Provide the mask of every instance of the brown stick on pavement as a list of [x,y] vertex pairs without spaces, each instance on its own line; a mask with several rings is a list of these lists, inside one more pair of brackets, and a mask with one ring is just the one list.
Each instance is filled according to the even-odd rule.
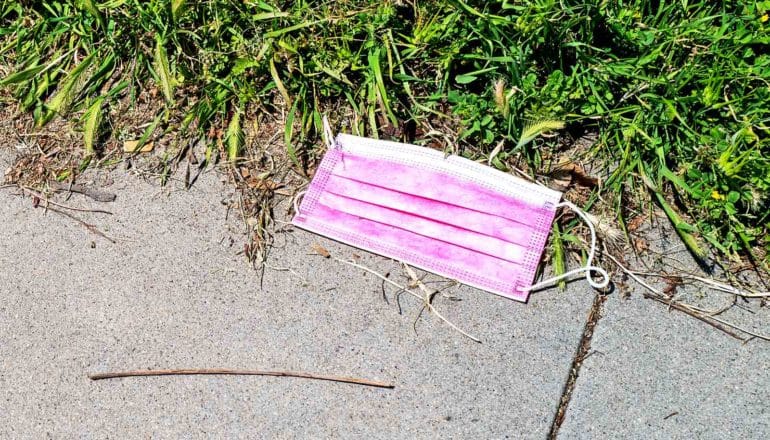
[[103,191],[99,189],[93,188],[80,184],[66,184],[52,180],[48,182],[48,186],[55,191],[78,193],[86,196],[96,201],[103,202],[112,202],[116,200],[117,195],[114,193]]
[[213,369],[178,369],[156,370],[135,370],[118,372],[96,373],[87,375],[92,380],[97,380],[126,377],[139,376],[194,375],[252,375],[303,378],[355,384],[376,387],[393,389],[395,385],[363,379],[347,377],[332,376],[301,372],[281,371],[245,370],[215,368]]

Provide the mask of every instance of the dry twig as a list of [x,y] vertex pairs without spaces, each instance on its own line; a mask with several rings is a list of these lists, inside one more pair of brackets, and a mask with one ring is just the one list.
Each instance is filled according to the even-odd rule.
[[736,330],[742,333],[749,335],[754,338],[770,341],[770,336],[757,333],[720,318],[714,313],[708,313],[697,307],[667,297],[657,289],[645,281],[635,272],[630,270],[623,265],[609,253],[605,253],[621,270],[650,292],[645,296],[667,305],[672,308],[685,313],[707,323],[731,336],[746,342],[747,340],[741,337],[732,330]]
[[432,304],[432,298],[435,294],[435,292],[430,291],[422,282],[416,279],[416,275],[406,264],[402,264],[412,280],[416,280],[416,286],[420,288],[425,293],[424,297],[416,293],[408,287],[397,283],[391,280],[370,268],[354,262],[340,259],[336,257],[331,257],[337,261],[361,269],[374,275],[389,284],[399,289],[399,292],[405,292],[422,301],[424,306],[452,328],[468,338],[480,344],[481,340],[462,330],[446,318],[439,312],[435,308]]
[[52,201],[44,195],[28,187],[24,186],[19,186],[19,188],[30,193],[34,196],[41,200],[46,206],[50,204],[61,208],[69,210],[82,212],[101,213],[105,214],[112,215],[112,212],[96,209],[89,209],[79,208],[73,207]]
[[54,208],[48,207],[47,210],[51,211],[66,217],[70,218],[89,230],[91,232],[102,237],[103,238],[114,244],[117,242],[99,230],[96,226],[86,222],[64,211],[59,210]]
[[99,202],[113,202],[118,196],[114,193],[104,191],[86,186],[81,184],[65,184],[55,181],[50,181],[48,185],[52,190],[66,192],[81,194]]
[[98,380],[116,378],[144,376],[194,375],[249,375],[302,378],[310,379],[354,384],[375,387],[392,389],[396,385],[370,380],[350,377],[334,376],[303,372],[281,371],[251,370],[245,370],[218,368],[210,369],[176,369],[154,370],[133,370],[117,372],[97,373],[87,375],[92,380]]

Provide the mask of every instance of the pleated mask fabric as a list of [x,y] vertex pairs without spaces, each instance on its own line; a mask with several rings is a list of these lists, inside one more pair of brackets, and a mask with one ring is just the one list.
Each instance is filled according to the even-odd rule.
[[526,301],[562,194],[467,159],[419,146],[339,134],[324,156],[292,221],[296,226],[362,249],[379,254],[511,299]]

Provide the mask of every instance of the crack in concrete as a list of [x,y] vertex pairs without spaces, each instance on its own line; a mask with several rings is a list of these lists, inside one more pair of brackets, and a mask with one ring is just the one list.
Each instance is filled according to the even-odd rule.
[[601,293],[597,293],[595,297],[591,308],[588,315],[581,339],[579,343],[571,366],[569,375],[562,392],[561,398],[547,437],[549,440],[553,440],[557,438],[559,430],[565,418],[567,409],[583,362],[588,355],[590,350],[594,329],[601,317],[601,308],[607,297],[607,296]]

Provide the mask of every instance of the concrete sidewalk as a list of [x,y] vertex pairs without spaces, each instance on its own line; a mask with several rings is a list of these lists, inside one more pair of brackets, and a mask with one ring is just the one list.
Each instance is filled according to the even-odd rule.
[[[110,210],[114,215],[74,213],[118,241],[114,245],[65,217],[32,207],[31,199],[0,191],[0,366],[0,438],[147,438],[361,437],[372,438],[547,438],[595,295],[583,282],[572,283],[568,292],[548,290],[534,294],[526,305],[461,286],[448,290],[462,301],[437,300],[436,306],[448,319],[484,342],[476,344],[425,312],[412,329],[421,303],[404,294],[397,302],[393,290],[365,271],[314,254],[311,246],[319,244],[341,259],[353,259],[398,281],[405,281],[397,263],[294,229],[278,234],[261,287],[259,276],[236,252],[243,241],[237,221],[228,225],[223,201],[232,195],[213,173],[206,174],[191,191],[164,189],[116,171],[109,190],[118,193],[117,202],[100,205],[75,195],[66,204]],[[769,345],[755,342],[745,346],[686,316],[665,313],[660,306],[634,295],[630,300],[610,296],[592,342],[594,353],[584,363],[559,436],[563,438],[632,437],[686,438],[767,437]],[[373,379],[395,383],[394,391],[291,378],[202,376],[120,379],[92,382],[85,375],[97,371],[209,367],[296,370]]]
[[[643,297],[644,292],[638,284],[628,281],[633,290],[627,299],[619,295],[610,295],[605,302],[591,341],[591,348],[581,367],[558,437],[570,439],[619,438],[671,439],[762,439],[770,437],[770,343],[756,339],[745,344],[703,322]],[[663,270],[663,265],[687,268],[698,267],[668,224],[663,221],[650,245],[660,258],[653,271]],[[770,309],[758,300],[746,301],[740,298],[737,305],[718,317],[761,335],[770,335]],[[675,291],[680,300],[711,310],[719,310],[734,301],[732,296],[705,289],[700,285],[683,285]],[[659,280],[647,279],[657,289],[664,287]]]
[[[398,305],[389,286],[384,301],[381,281],[362,270],[315,255],[310,247],[316,242],[343,260],[359,256],[359,262],[404,282],[396,263],[296,230],[279,234],[268,264],[293,271],[267,270],[261,287],[258,275],[237,253],[243,237],[227,228],[222,200],[231,196],[214,174],[205,175],[191,191],[170,191],[118,173],[108,190],[118,193],[117,202],[99,205],[75,195],[67,205],[108,209],[115,215],[74,213],[118,241],[113,245],[70,219],[32,207],[32,201],[7,190],[0,192],[0,385],[0,438],[79,437],[95,438],[312,437],[436,438],[441,437],[502,438],[544,438],[548,433],[593,294],[588,289],[537,294],[525,305],[461,286],[448,290],[463,301],[436,300],[436,307],[451,321],[484,341],[477,345],[426,313],[412,326],[421,304],[404,294]],[[85,376],[91,372],[144,368],[202,368],[207,367],[296,370],[376,379],[395,383],[394,391],[290,378],[205,376],[120,379],[92,382]]]
[[[612,295],[604,304],[603,316],[596,327],[589,354],[583,363],[558,438],[571,439],[623,438],[666,439],[770,439],[770,347],[767,342],[754,341],[745,345],[699,321],[677,312],[667,313],[664,306],[642,298],[636,291],[628,301]],[[765,309],[756,310],[770,323],[770,313]]]

